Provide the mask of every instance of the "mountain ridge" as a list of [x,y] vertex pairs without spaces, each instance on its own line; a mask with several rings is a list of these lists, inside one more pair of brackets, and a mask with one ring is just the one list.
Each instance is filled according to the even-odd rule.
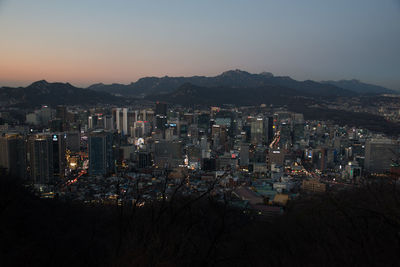
[[400,92],[377,85],[365,83],[357,79],[341,79],[343,80],[332,81],[334,80],[321,81],[321,83],[328,84],[330,84],[338,87],[341,88],[353,91],[357,93],[364,94],[399,94]]
[[219,75],[209,77],[205,76],[175,77],[163,76],[165,77],[144,77],[127,85],[121,84],[117,84],[101,85],[97,84],[87,87],[90,89],[128,96],[141,95],[141,96],[170,93],[185,83],[190,83],[197,86],[206,87],[218,87],[245,88],[254,88],[266,86],[277,86],[299,90],[307,94],[311,93],[316,95],[325,96],[352,96],[355,92],[329,84],[324,84],[314,81],[309,80],[303,81],[298,81],[293,79],[288,76],[275,76],[271,73],[267,72],[262,72],[259,74],[254,74],[241,70],[238,69],[226,71]]
[[121,99],[113,95],[106,92],[101,92],[89,89],[76,87],[67,82],[67,83],[56,82],[50,83],[45,80],[41,80],[34,82],[26,87],[0,87],[0,103],[3,105],[32,107],[46,104],[47,105],[58,105],[62,104],[65,105],[86,104],[111,103],[121,101]]

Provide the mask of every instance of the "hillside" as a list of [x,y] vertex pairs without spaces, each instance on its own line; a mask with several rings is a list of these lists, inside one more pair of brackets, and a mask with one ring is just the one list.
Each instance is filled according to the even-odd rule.
[[304,95],[295,90],[277,86],[266,86],[254,88],[241,88],[219,87],[202,87],[187,83],[186,83],[173,92],[166,94],[153,94],[145,98],[152,101],[158,100],[176,104],[189,105],[220,105],[224,104],[247,105],[270,104],[283,105],[287,103],[289,99],[298,96]]
[[328,81],[322,81],[321,83],[334,85],[334,86],[361,94],[399,94],[400,92],[389,89],[381,86],[370,84],[364,83],[358,80],[354,79],[352,80]]
[[45,80],[41,80],[33,83],[26,87],[19,87],[15,88],[9,87],[0,87],[0,94],[1,104],[5,106],[12,105],[22,107],[33,107],[43,105],[48,105],[53,106],[62,104],[65,105],[79,105],[103,103],[103,104],[110,103],[116,103],[121,100],[121,99],[106,92],[100,92],[88,89],[77,88],[68,83],[49,83]]
[[399,208],[397,196],[399,188],[383,181],[340,192],[306,197],[290,203],[285,215],[267,220],[259,220],[256,215],[246,215],[242,211],[215,201],[210,195],[201,200],[177,198],[165,205],[148,204],[143,208],[137,208],[118,206],[85,206],[81,204],[39,199],[14,182],[0,177],[0,266],[7,266],[397,266],[400,259],[399,250]]

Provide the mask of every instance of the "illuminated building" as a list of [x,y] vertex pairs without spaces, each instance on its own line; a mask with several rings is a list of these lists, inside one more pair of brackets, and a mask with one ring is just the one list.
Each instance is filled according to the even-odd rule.
[[53,166],[53,147],[51,135],[43,134],[37,134],[29,137],[28,142],[28,157],[30,172],[30,177],[33,183],[37,185],[55,185]]
[[66,160],[65,156],[66,148],[66,134],[52,134],[52,145],[53,167],[54,177],[58,182],[58,179],[64,178],[65,174]]
[[272,140],[273,136],[273,122],[272,118],[268,117],[265,118],[260,116],[256,118],[252,118],[250,124],[251,142],[256,145],[259,144],[265,145],[269,144]]

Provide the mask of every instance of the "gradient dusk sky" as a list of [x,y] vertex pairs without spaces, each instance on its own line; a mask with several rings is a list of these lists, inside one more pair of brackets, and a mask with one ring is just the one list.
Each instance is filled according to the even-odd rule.
[[44,79],[51,81],[70,82],[77,86],[86,86],[96,82],[111,83],[128,83],[145,76],[183,76],[200,75],[215,76],[226,70],[237,68],[255,73],[266,71],[279,75],[287,75],[300,80],[311,79],[315,80],[348,79],[354,78],[400,90],[400,2],[396,0],[259,0],[144,0],[140,1],[104,0],[68,0],[0,0],[0,86],[27,85],[36,80]]

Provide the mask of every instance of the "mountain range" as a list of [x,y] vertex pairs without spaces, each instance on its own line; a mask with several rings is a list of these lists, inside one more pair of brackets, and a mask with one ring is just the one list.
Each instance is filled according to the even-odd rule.
[[302,98],[322,99],[336,97],[349,97],[372,94],[395,93],[395,91],[379,86],[363,83],[356,80],[328,81],[318,82],[309,80],[303,81],[298,81],[286,76],[278,76],[265,72],[258,74],[252,74],[248,72],[239,70],[231,70],[214,77],[197,76],[187,77],[149,77],[141,78],[137,82],[126,85],[120,84],[95,84],[85,88],[79,88],[67,83],[49,83],[45,80],[37,81],[26,87],[0,87],[0,105],[4,106],[17,105],[21,106],[56,105],[63,104],[67,105],[86,104],[122,104],[133,99],[158,100],[180,104],[229,104],[248,105],[264,103],[281,105]]
[[346,89],[361,94],[398,94],[399,92],[380,86],[371,84],[364,83],[358,80],[354,79],[350,80],[330,81],[321,81],[321,83],[334,85],[340,88]]
[[19,87],[15,88],[11,87],[0,87],[0,106],[10,106],[33,107],[43,105],[79,105],[103,103],[104,104],[121,102],[121,98],[110,94],[106,92],[100,92],[92,90],[75,87],[68,83],[49,83],[44,80],[40,80],[26,87]]
[[394,91],[383,87],[362,83],[356,80],[335,82],[331,81],[318,82],[310,80],[302,81],[298,81],[286,76],[275,76],[269,72],[265,72],[258,74],[252,74],[248,72],[240,70],[231,70],[214,77],[199,76],[185,77],[147,77],[139,79],[137,82],[133,82],[127,85],[121,84],[104,84],[100,83],[89,86],[88,89],[107,92],[118,95],[142,97],[157,94],[167,94],[172,92],[181,86],[188,83],[198,87],[231,88],[265,88],[269,87],[274,88],[279,87],[281,88],[294,89],[305,95],[322,96],[353,96],[359,94],[371,94],[394,93]]

